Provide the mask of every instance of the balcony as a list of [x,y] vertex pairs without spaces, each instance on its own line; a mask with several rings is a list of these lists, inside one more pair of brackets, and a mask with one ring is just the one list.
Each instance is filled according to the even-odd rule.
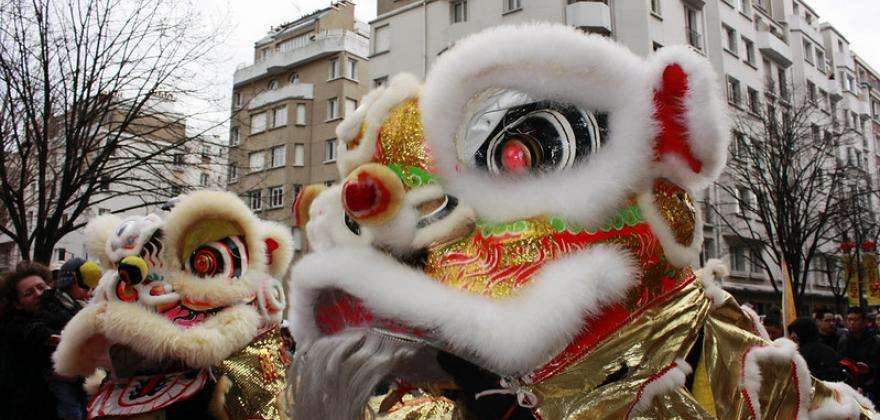
[[827,80],[826,89],[829,94],[834,101],[840,100],[843,97],[839,83],[836,79],[829,78],[825,80]]
[[792,64],[791,58],[792,54],[791,49],[785,41],[776,35],[767,30],[763,30],[758,32],[756,39],[756,43],[760,51],[765,55],[770,57],[785,67],[787,67]]
[[313,99],[313,94],[314,88],[312,84],[302,83],[297,84],[289,84],[281,88],[262,92],[253,98],[248,104],[248,110],[253,110],[260,107],[271,104],[290,99]]
[[786,20],[789,24],[790,31],[799,31],[801,32],[813,41],[821,43],[824,38],[819,33],[818,29],[812,25],[810,25],[802,15],[788,15]]
[[567,25],[585,29],[591,32],[600,32],[610,34],[612,30],[610,7],[605,2],[589,1],[580,1],[571,3],[566,6],[566,21]]
[[317,35],[304,46],[292,50],[275,52],[254,64],[237,70],[234,74],[234,85],[236,86],[268,75],[280,73],[290,68],[321,57],[345,51],[361,57],[367,57],[369,53],[369,39],[353,32],[340,30],[330,30]]

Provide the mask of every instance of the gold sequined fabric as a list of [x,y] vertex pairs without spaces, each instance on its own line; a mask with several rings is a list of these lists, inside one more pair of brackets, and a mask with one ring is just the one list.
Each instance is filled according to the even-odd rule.
[[655,181],[653,190],[654,196],[654,203],[661,216],[670,228],[676,241],[682,245],[689,246],[693,240],[696,222],[696,214],[693,202],[689,195],[682,189],[669,181],[665,179],[659,179]]
[[290,358],[277,327],[259,336],[246,347],[225,360],[216,368],[218,377],[227,376],[232,382],[232,387],[226,395],[225,409],[231,419],[283,419],[285,411],[282,398],[286,385],[286,371],[290,364]]
[[395,164],[405,167],[414,167],[429,171],[432,166],[424,138],[421,116],[417,99],[409,99],[392,110],[380,128],[375,162],[386,165]]

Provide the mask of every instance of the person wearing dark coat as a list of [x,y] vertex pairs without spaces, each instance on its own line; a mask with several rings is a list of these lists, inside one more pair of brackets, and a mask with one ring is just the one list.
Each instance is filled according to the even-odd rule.
[[[0,386],[7,394],[3,396],[7,403],[0,404],[0,419],[83,419],[85,395],[56,394],[60,382],[71,382],[66,378],[57,377],[52,369],[51,355],[58,343],[60,332],[71,318],[81,309],[81,305],[65,293],[50,287],[52,275],[44,265],[24,260],[11,272],[6,275],[0,284],[0,293],[9,304],[4,315],[0,338],[3,343],[5,372],[0,377],[3,382]],[[72,398],[76,401],[74,409],[62,409],[58,397],[64,400]],[[61,388],[70,388],[61,384]]]
[[818,330],[818,339],[820,341],[833,349],[837,349],[841,334],[838,333],[836,321],[834,312],[828,309],[821,309],[816,312],[816,323]]
[[818,329],[812,319],[806,318],[800,318],[791,323],[788,327],[789,338],[798,343],[798,348],[799,352],[805,360],[812,375],[818,379],[828,381],[843,381],[846,377],[842,367],[839,363],[841,357],[835,350],[820,341]]
[[867,373],[859,376],[858,386],[876,405],[880,400],[878,394],[880,382],[880,338],[866,329],[867,325],[864,311],[859,307],[850,307],[847,313],[847,319],[848,333],[841,338],[838,347],[838,351],[843,357],[864,365],[867,369]]

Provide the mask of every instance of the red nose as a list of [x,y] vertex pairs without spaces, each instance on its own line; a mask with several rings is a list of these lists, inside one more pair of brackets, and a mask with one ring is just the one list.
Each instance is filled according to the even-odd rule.
[[343,186],[343,203],[347,211],[355,218],[368,218],[384,211],[388,206],[390,199],[389,191],[382,181],[372,176],[367,172],[362,172],[357,175],[356,179],[350,179],[345,182]]

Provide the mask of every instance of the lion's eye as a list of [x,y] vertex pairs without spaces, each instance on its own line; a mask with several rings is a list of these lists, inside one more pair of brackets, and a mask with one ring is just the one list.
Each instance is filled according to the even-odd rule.
[[607,129],[607,115],[603,113],[593,113],[563,102],[534,100],[523,93],[506,90],[497,90],[484,93],[468,109],[472,116],[464,134],[458,145],[459,155],[471,160],[475,166],[496,174],[548,173],[572,167],[579,161],[596,152],[604,141]]
[[199,277],[212,277],[219,276],[232,278],[241,276],[247,268],[247,257],[246,248],[241,237],[228,237],[221,240],[201,245],[192,252],[186,263],[186,270]]

